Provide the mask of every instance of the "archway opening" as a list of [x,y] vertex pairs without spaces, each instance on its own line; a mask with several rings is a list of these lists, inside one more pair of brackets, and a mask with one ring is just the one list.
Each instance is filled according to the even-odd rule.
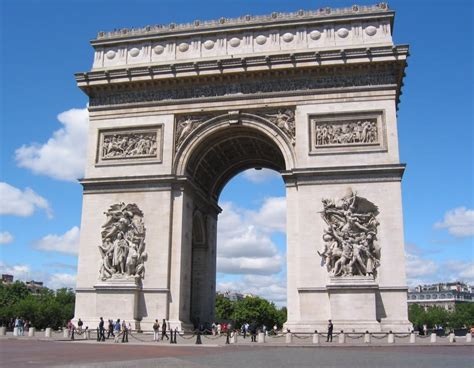
[[[218,130],[200,142],[189,157],[185,173],[196,189],[193,198],[192,221],[190,221],[192,242],[191,246],[189,292],[189,320],[195,325],[211,323],[215,318],[214,313],[217,275],[221,278],[220,290],[224,289],[226,284],[233,281],[239,283],[245,282],[255,277],[255,282],[262,281],[268,275],[285,272],[284,261],[284,252],[280,249],[287,246],[283,234],[286,216],[285,187],[278,172],[284,171],[286,167],[284,154],[274,138],[259,130],[248,126],[230,125],[224,129]],[[217,228],[218,218],[229,218],[238,206],[249,215],[237,221],[235,231],[231,232],[219,231],[219,243],[224,245],[220,247],[217,243]],[[255,187],[255,181],[266,181],[265,176],[277,183],[278,189],[260,197],[259,209],[255,208],[256,198],[250,194]],[[271,211],[274,205],[283,210],[283,220],[279,219],[278,230],[268,223],[264,231],[256,225],[263,217],[261,211]],[[235,182],[241,183],[240,195],[235,194],[234,209],[226,194],[222,202],[219,199],[226,184],[235,176]],[[281,245],[276,245],[270,233],[281,232],[277,237]],[[219,215],[217,203],[224,212]],[[219,271],[216,261],[219,250]],[[251,216],[255,217],[255,224],[251,224]],[[236,187],[230,183],[229,188]],[[248,185],[242,185],[246,180]],[[239,267],[237,262],[243,262]]]

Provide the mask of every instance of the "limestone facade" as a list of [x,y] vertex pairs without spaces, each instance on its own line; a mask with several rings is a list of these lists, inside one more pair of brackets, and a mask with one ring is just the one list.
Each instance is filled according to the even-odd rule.
[[[93,327],[100,317],[140,321],[142,329],[150,329],[155,319],[167,318],[173,327],[188,328],[194,323],[213,321],[216,263],[216,237],[220,191],[235,174],[248,168],[265,167],[280,171],[286,184],[287,204],[287,225],[288,327],[293,331],[323,330],[331,317],[337,329],[408,331],[401,188],[404,165],[400,164],[396,114],[408,52],[407,45],[394,46],[391,35],[395,13],[382,3],[375,6],[333,10],[328,9],[232,19],[101,33],[92,43],[95,53],[92,71],[75,75],[78,85],[90,98],[90,120],[86,174],[81,181],[84,188],[75,316]],[[381,250],[376,277],[332,277],[321,263],[319,255],[327,225],[320,216],[323,198],[341,198],[349,189],[378,205],[377,243]],[[100,279],[102,232],[108,209],[117,203],[134,204],[142,211],[146,234],[145,274],[135,272],[136,278]]]

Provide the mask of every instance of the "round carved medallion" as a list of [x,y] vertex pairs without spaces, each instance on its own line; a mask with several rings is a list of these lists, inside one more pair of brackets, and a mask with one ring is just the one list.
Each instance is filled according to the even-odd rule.
[[294,38],[294,35],[291,33],[284,33],[282,37],[283,41],[287,42],[291,42]]
[[370,36],[374,36],[377,32],[377,28],[373,26],[369,26],[365,29],[365,33]]
[[153,49],[154,53],[158,55],[162,54],[164,52],[164,48],[165,49],[163,45],[156,45]]
[[211,40],[208,40],[204,42],[203,45],[207,50],[209,50],[213,48],[215,43]]
[[138,48],[132,48],[129,52],[132,57],[135,57],[139,55],[140,51]]
[[341,28],[337,31],[337,35],[341,38],[346,38],[349,34],[349,30],[345,28]]
[[230,46],[235,47],[239,46],[240,44],[240,39],[235,37],[233,38],[231,38],[229,42]]
[[116,55],[116,52],[112,50],[110,50],[106,53],[106,57],[109,59],[113,59]]
[[262,45],[266,43],[267,39],[267,37],[263,35],[260,35],[256,37],[256,42],[257,44]]
[[180,44],[179,43],[178,50],[182,52],[186,52],[189,48],[189,44],[184,42]]
[[321,38],[321,32],[317,30],[311,31],[309,35],[312,40],[317,40]]

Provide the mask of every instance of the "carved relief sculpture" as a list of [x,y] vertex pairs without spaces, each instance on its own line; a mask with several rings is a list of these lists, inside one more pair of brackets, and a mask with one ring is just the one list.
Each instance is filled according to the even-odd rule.
[[328,227],[324,232],[323,238],[324,242],[324,249],[318,253],[321,257],[321,265],[326,267],[331,276],[376,276],[376,270],[380,263],[380,249],[377,244],[377,230],[379,223],[376,218],[379,212],[377,206],[366,199],[349,190],[348,194],[340,200],[322,199],[323,206],[322,217]]
[[126,204],[122,202],[111,206],[108,211],[104,213],[107,217],[107,222],[103,225],[102,236],[102,244],[98,246],[102,258],[100,262],[99,276],[101,280],[113,279],[144,278],[145,271],[144,264],[147,258],[147,254],[144,250],[145,246],[145,233],[146,231],[143,220],[143,214],[136,204]]
[[178,148],[190,133],[198,127],[198,125],[212,118],[213,116],[206,115],[206,116],[200,115],[202,116],[181,116],[176,119],[176,126],[175,147],[176,151]]
[[268,113],[264,115],[265,117],[273,123],[285,133],[293,144],[295,143],[295,118],[294,111],[290,109],[284,109],[286,110],[281,109],[273,113]]
[[323,122],[325,123],[316,122],[315,131],[316,136],[315,143],[315,147],[321,147],[345,145],[370,144],[375,144],[379,143],[379,136],[376,119],[365,119],[365,120],[333,122]]
[[157,131],[151,132],[141,132],[119,133],[111,133],[103,135],[103,139],[101,157],[102,160],[131,158],[139,158],[156,157],[158,148],[157,143]]

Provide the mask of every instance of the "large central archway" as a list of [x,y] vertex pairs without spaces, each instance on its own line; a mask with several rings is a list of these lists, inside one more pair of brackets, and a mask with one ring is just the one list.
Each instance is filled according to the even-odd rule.
[[194,324],[210,322],[214,319],[214,301],[216,289],[216,239],[218,210],[216,209],[220,193],[228,181],[240,172],[252,168],[266,168],[281,172],[293,167],[294,161],[291,142],[285,132],[270,121],[252,113],[237,113],[232,116],[225,114],[208,120],[202,123],[183,139],[176,156],[176,174],[184,176],[194,185],[188,187],[188,195],[193,197],[192,221],[188,223],[192,228],[183,231],[191,235],[190,277],[185,280],[183,293],[189,302],[189,316],[184,320]]

